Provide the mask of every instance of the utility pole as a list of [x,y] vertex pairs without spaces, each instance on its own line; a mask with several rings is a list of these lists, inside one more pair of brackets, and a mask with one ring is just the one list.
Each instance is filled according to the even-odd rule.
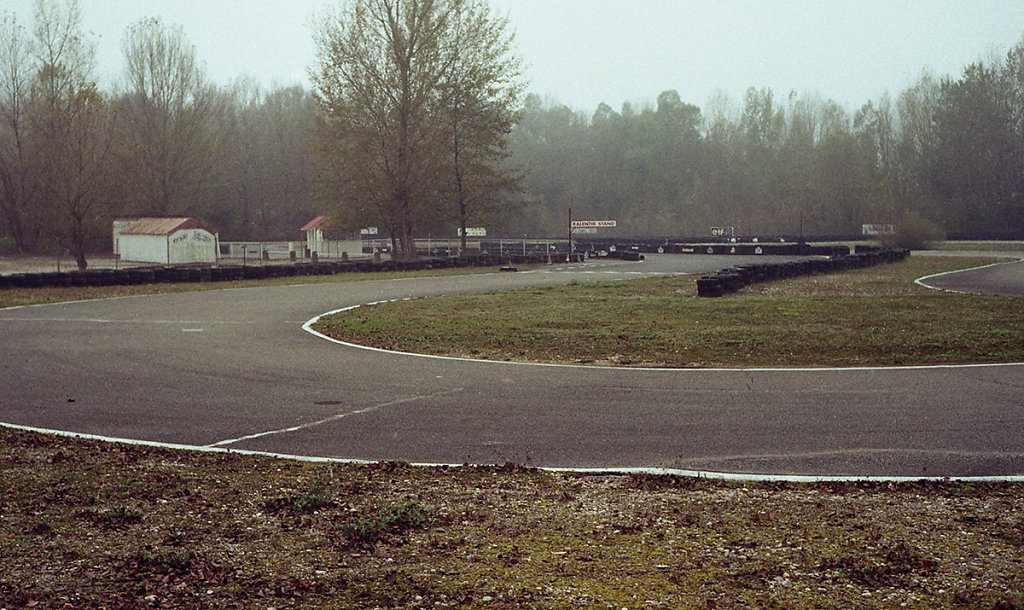
[[573,249],[573,242],[572,219],[572,211],[571,206],[568,210],[568,217],[569,223],[568,234],[568,238],[569,243],[567,255],[566,262],[570,262]]

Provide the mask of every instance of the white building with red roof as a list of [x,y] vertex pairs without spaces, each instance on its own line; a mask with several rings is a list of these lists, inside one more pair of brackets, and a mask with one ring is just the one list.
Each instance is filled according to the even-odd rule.
[[321,215],[316,217],[299,229],[300,232],[304,232],[306,237],[306,243],[307,257],[316,254],[322,255],[326,254],[323,228],[327,220],[326,216]]
[[219,235],[193,218],[179,217],[171,218],[146,218],[118,220],[114,222],[114,254],[126,261],[171,264],[217,263]]

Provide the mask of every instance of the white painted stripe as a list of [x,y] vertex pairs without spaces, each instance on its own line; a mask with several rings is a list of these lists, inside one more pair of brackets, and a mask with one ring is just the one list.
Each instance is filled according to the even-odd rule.
[[375,405],[362,409],[338,414],[315,421],[286,428],[256,433],[233,439],[228,439],[210,444],[208,447],[219,447],[273,435],[284,434],[318,426],[352,416],[373,412],[388,407],[426,399],[447,396],[461,392],[464,388],[456,388],[432,394],[419,395]]
[[[649,474],[736,481],[812,483],[823,482],[909,482],[923,481],[992,482],[1024,482],[1024,475],[988,476],[919,476],[795,475],[751,474],[667,468],[641,468],[617,467],[595,468],[539,467],[541,471],[560,473],[617,474]],[[218,453],[227,453],[315,463],[364,464],[375,463],[370,460],[308,456],[226,448],[212,445],[202,446],[157,442],[55,430],[0,422],[0,426],[11,429],[58,436],[173,450]],[[432,468],[437,467],[461,468],[468,464],[412,463],[414,467]]]

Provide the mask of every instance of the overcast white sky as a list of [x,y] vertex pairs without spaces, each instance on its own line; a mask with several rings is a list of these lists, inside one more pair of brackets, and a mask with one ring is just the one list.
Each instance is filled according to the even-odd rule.
[[[795,0],[783,1],[717,0],[492,0],[492,6],[509,15],[516,32],[520,55],[526,60],[530,90],[590,114],[602,100],[617,109],[626,101],[654,100],[662,90],[677,89],[684,101],[703,107],[712,93],[721,89],[737,102],[748,87],[770,87],[780,101],[792,90],[830,97],[852,110],[888,90],[893,95],[912,84],[926,67],[939,75],[958,75],[965,65],[994,53],[1002,55],[1024,37],[1024,0]],[[98,37],[100,79],[108,84],[122,71],[121,42],[126,26],[149,15],[182,25],[212,77],[223,85],[244,73],[253,75],[265,85],[307,83],[306,70],[315,55],[308,21],[331,0],[81,0],[85,29]],[[31,25],[33,0],[0,0],[0,11],[13,11],[23,25]]]

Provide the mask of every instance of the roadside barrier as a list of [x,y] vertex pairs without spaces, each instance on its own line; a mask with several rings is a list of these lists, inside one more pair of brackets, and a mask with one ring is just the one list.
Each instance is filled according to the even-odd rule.
[[[151,284],[156,283],[216,282],[300,276],[328,275],[342,273],[362,273],[472,267],[496,267],[548,263],[552,259],[546,252],[499,256],[482,254],[458,257],[426,258],[415,261],[376,261],[365,259],[350,261],[329,261],[240,266],[198,267],[169,266],[40,273],[20,273],[0,275],[0,289],[65,286],[72,287]],[[846,247],[803,247],[805,255],[830,256],[826,258],[731,267],[698,279],[699,296],[716,297],[732,293],[749,284],[815,273],[827,273],[901,260],[910,254],[907,250],[860,247],[851,255]],[[631,246],[627,244],[601,254],[625,260],[638,261],[645,259],[641,252],[658,250],[653,246]],[[755,245],[743,244],[706,246],[716,254],[754,254]],[[765,244],[759,254],[799,253],[783,249],[798,246]],[[670,247],[656,246],[664,252],[683,254],[691,253],[690,246],[676,244]],[[585,262],[588,252],[576,252],[571,257],[572,262]]]
[[869,267],[879,264],[904,260],[911,253],[908,249],[869,249],[859,247],[855,253],[828,258],[737,266],[724,269],[714,274],[701,277],[697,282],[698,295],[702,297],[719,297],[733,293],[750,284],[813,274],[822,274]]
[[[0,289],[13,288],[106,286],[163,283],[183,283],[216,282],[301,276],[331,275],[341,273],[360,273],[420,270],[465,267],[500,266],[510,264],[541,264],[547,262],[547,255],[541,254],[499,256],[483,254],[449,258],[427,258],[414,261],[376,261],[365,259],[350,261],[328,261],[239,266],[202,267],[198,266],[167,266],[120,269],[92,269],[84,271],[37,273],[20,273],[0,275]],[[578,260],[583,261],[583,255],[579,255]]]

